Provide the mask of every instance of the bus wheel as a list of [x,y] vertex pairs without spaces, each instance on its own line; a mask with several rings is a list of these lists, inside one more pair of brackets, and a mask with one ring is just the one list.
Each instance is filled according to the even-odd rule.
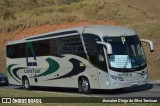
[[24,77],[22,81],[23,85],[23,88],[26,90],[32,89],[31,88],[29,81],[27,77]]
[[81,88],[83,93],[85,94],[89,94],[91,91],[90,84],[88,78],[84,77],[82,77],[81,84]]
[[81,93],[82,93],[82,85],[81,87],[82,80],[78,80],[78,92]]

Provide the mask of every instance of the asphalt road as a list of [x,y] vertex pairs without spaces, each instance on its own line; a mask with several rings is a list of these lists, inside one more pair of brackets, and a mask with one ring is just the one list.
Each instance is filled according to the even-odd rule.
[[[122,90],[123,89],[117,90],[94,90],[93,89],[92,94],[87,95],[79,93],[77,89],[62,88],[44,87],[37,87],[32,89],[32,91],[39,92],[54,93],[54,92],[62,94],[63,93],[69,95],[85,96],[88,97],[160,97],[160,84],[158,84],[150,83],[142,86],[138,86],[129,88],[125,88]],[[8,85],[10,86],[1,86],[0,89],[2,88],[9,89],[14,89],[23,90],[22,86]]]

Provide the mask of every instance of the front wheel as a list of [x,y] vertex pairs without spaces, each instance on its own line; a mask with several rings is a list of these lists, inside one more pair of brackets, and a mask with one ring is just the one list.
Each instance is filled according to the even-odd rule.
[[90,83],[89,82],[88,78],[84,77],[81,79],[81,84],[80,85],[81,89],[84,94],[88,94],[91,93]]
[[23,88],[26,90],[30,90],[31,88],[29,81],[30,80],[26,77],[22,80],[23,86]]

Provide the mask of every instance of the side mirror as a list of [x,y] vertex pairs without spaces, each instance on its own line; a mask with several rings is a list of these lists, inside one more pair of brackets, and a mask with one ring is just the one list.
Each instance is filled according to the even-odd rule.
[[98,41],[95,43],[100,44],[106,46],[107,50],[108,55],[109,54],[112,54],[112,47],[110,43],[102,42]]
[[153,52],[154,50],[154,45],[152,41],[144,39],[141,39],[141,43],[142,42],[148,43],[150,47],[150,51]]

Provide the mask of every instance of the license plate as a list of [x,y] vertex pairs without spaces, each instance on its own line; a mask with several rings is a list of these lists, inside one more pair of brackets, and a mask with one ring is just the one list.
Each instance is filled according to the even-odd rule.
[[1,83],[5,83],[5,81],[1,81]]
[[136,82],[131,82],[131,86],[135,86],[139,83]]

